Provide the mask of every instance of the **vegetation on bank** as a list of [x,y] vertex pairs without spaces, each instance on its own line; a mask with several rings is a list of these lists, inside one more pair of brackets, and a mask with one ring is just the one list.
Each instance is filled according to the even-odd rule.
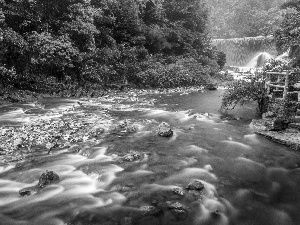
[[282,5],[282,8],[285,9],[285,14],[282,22],[279,29],[275,32],[276,45],[278,52],[281,53],[288,52],[291,60],[289,64],[292,67],[300,67],[300,28],[299,30],[300,24],[300,1],[296,0],[291,0]]
[[[259,113],[263,114],[265,106],[266,90],[265,83],[266,79],[266,75],[264,71],[268,70],[275,71],[290,70],[299,71],[300,63],[300,1],[296,0],[292,0],[283,4],[281,7],[285,12],[283,19],[279,27],[275,33],[275,41],[277,50],[279,54],[288,52],[288,60],[284,61],[272,60],[264,65],[263,71],[255,74],[255,75],[244,80],[239,80],[229,83],[228,88],[223,96],[222,107],[224,109],[232,109],[238,104],[242,105],[250,101],[256,101],[258,104]],[[299,77],[295,76],[290,78],[291,83],[299,82]]]
[[213,77],[225,63],[225,55],[213,48],[208,32],[208,16],[209,12],[204,0],[141,0],[32,0],[0,0],[0,96],[8,97],[8,93],[14,93],[18,90],[45,93],[69,90],[76,93],[79,89],[83,92],[105,88],[115,85],[129,84],[138,87],[173,87],[203,84],[210,81]]
[[226,89],[222,97],[222,104],[221,109],[226,111],[233,109],[238,105],[242,106],[250,102],[257,102],[257,109],[260,114],[264,113],[267,89],[266,90],[265,85],[266,77],[264,73],[256,73],[255,75],[247,77],[243,79],[230,82],[226,85]]

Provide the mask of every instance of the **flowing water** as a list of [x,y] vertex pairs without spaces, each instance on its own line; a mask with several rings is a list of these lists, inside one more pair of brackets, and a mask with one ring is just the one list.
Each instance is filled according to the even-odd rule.
[[[149,104],[139,104],[120,99],[101,99],[90,103],[77,112],[77,116],[93,112],[102,116],[105,108],[106,122],[97,124],[104,127],[105,131],[97,142],[84,142],[76,144],[80,151],[72,151],[68,148],[54,151],[47,155],[45,150],[18,163],[0,164],[0,225],[87,225],[91,224],[108,225],[161,225],[198,225],[202,224],[223,225],[296,225],[300,223],[300,154],[255,134],[249,124],[252,118],[256,117],[256,110],[251,106],[236,109],[229,115],[224,115],[219,112],[222,90],[209,92],[199,92],[187,94],[171,94],[144,96]],[[46,109],[26,114],[17,109],[1,113],[0,120],[2,125],[17,126],[19,123],[46,117],[46,110],[60,110],[73,104],[75,100],[45,99]],[[21,197],[18,192],[22,188],[36,185],[41,174],[47,170],[55,171],[60,176],[60,181],[44,188],[35,195]],[[109,132],[109,128],[124,120],[129,124],[139,127],[137,132],[127,133],[122,130],[118,132]],[[175,134],[169,138],[159,137],[155,131],[161,122],[168,122]],[[201,191],[187,189],[188,184],[195,179],[199,180],[205,185]],[[124,155],[131,151],[137,151],[141,157],[131,161],[122,160]],[[60,114],[53,114],[52,118],[56,117]]]

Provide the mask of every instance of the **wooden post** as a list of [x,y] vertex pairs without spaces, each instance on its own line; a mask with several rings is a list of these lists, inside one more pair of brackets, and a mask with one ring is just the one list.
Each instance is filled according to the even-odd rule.
[[[278,86],[280,82],[280,77],[281,77],[278,73],[277,76],[277,82]],[[276,87],[276,91],[277,90],[280,88]]]
[[287,96],[288,87],[289,83],[289,71],[287,71],[285,77],[285,83],[284,88],[283,99],[285,100]]
[[265,85],[267,89],[267,94],[268,96],[270,92],[270,88],[269,84],[271,81],[270,77],[272,76],[269,74],[267,74],[267,77]]

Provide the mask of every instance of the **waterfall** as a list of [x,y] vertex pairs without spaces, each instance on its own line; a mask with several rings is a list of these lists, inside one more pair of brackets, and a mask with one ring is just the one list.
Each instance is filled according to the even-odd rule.
[[274,38],[271,36],[259,36],[257,37],[234,38],[230,39],[215,39],[211,42],[217,47],[218,50],[223,51],[226,55],[226,66],[249,67],[255,68],[257,67],[261,67],[265,60],[273,58],[277,55]]
[[254,68],[258,68],[262,67],[267,60],[274,58],[275,57],[270,54],[266,52],[259,52],[251,61],[247,63],[245,67]]

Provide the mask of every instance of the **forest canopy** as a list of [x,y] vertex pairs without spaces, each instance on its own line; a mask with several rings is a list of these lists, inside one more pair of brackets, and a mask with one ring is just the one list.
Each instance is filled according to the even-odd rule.
[[210,23],[211,31],[213,38],[226,38],[247,37],[264,36],[269,35],[273,35],[280,25],[283,16],[280,7],[286,0],[208,0],[207,2],[211,10]]
[[160,87],[171,87],[200,84],[210,79],[225,63],[224,55],[216,50],[212,45],[208,32],[209,10],[204,0],[57,0],[0,0],[0,74],[2,87],[30,89],[53,89],[53,85],[61,84],[64,89],[68,85],[79,85],[84,86],[97,84],[104,86],[115,83],[129,83],[137,86]]

